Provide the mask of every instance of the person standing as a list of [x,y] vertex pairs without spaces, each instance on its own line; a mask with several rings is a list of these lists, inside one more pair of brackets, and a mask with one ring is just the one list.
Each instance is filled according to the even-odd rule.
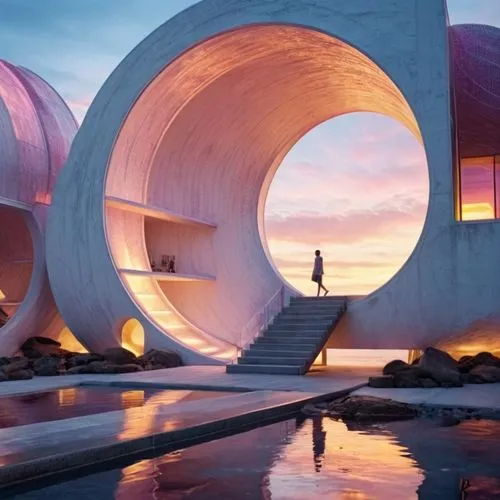
[[330,292],[323,286],[322,280],[324,273],[323,264],[323,260],[320,250],[316,250],[315,255],[314,266],[312,276],[312,281],[317,283],[318,287],[317,294],[318,298],[321,290],[324,290],[324,297]]

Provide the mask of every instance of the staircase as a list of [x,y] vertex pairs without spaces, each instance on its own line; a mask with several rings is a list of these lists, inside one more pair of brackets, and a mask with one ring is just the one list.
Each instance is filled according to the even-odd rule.
[[319,354],[346,308],[346,297],[325,297],[319,298],[305,297],[291,298],[290,305],[277,315],[274,320],[261,336],[257,337],[251,345],[240,354],[237,364],[226,365],[226,373],[251,373],[301,375],[305,374]]

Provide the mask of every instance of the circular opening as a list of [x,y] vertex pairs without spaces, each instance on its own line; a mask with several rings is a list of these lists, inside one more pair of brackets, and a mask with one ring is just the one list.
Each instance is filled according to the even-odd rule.
[[[258,25],[227,32],[201,43],[172,61],[145,89],[125,120],[111,155],[106,180],[106,228],[108,245],[118,272],[129,293],[148,318],[165,333],[197,351],[221,358],[234,356],[234,350],[244,344],[246,334],[259,319],[255,317],[280,291],[284,282],[272,265],[264,232],[264,209],[269,186],[282,160],[297,141],[318,124],[345,114],[366,111],[393,117],[420,139],[418,127],[409,105],[394,83],[375,62],[347,43],[320,32],[296,26]],[[177,274],[153,269],[153,256],[164,255],[176,255]],[[151,219],[163,229],[148,230]]]
[[122,347],[132,352],[137,356],[144,354],[144,344],[145,340],[144,329],[141,323],[135,318],[131,318],[125,322],[122,328],[121,333],[121,341]]
[[23,302],[31,281],[33,262],[33,245],[30,231],[24,214],[17,210],[5,207],[0,207],[0,223],[2,238],[2,243],[0,247],[0,327],[6,324],[15,314]]
[[336,295],[363,295],[371,293],[392,278],[406,261],[414,249],[422,231],[428,204],[428,172],[424,148],[408,130],[393,119],[373,113],[357,113],[339,117],[319,125],[300,140],[285,157],[271,185],[266,204],[266,236],[270,254],[277,269],[290,285],[306,295],[315,295],[318,287],[311,280],[315,248],[321,249],[325,268],[324,284]]

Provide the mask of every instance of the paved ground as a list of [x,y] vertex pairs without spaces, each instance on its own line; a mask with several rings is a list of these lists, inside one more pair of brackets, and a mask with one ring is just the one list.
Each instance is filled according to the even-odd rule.
[[328,394],[355,387],[365,384],[369,376],[377,373],[377,369],[354,368],[319,368],[305,376],[245,374],[225,374],[225,367],[213,366],[190,366],[171,369],[116,375],[77,375],[53,377],[38,377],[31,380],[0,383],[0,396],[10,395],[41,391],[90,383],[118,384],[128,385],[137,383],[166,388],[180,388],[222,390],[263,390],[307,392],[317,394]]
[[500,384],[485,384],[483,385],[467,385],[461,388],[452,388],[446,389],[442,388],[428,389],[377,389],[364,387],[354,392],[357,395],[366,395],[394,400],[400,402],[433,406],[473,408],[494,409],[500,409]]

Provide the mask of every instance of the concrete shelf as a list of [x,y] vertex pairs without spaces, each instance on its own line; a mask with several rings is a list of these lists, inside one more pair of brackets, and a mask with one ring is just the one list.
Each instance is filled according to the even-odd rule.
[[139,214],[156,219],[189,226],[202,227],[214,229],[217,227],[216,224],[199,219],[186,216],[152,205],[147,205],[111,196],[106,196],[106,206]]
[[120,269],[120,272],[127,275],[146,277],[150,277],[155,279],[158,281],[190,282],[209,281],[215,281],[215,277],[208,275],[194,275],[177,273],[173,273],[159,272],[138,270],[128,269]]

